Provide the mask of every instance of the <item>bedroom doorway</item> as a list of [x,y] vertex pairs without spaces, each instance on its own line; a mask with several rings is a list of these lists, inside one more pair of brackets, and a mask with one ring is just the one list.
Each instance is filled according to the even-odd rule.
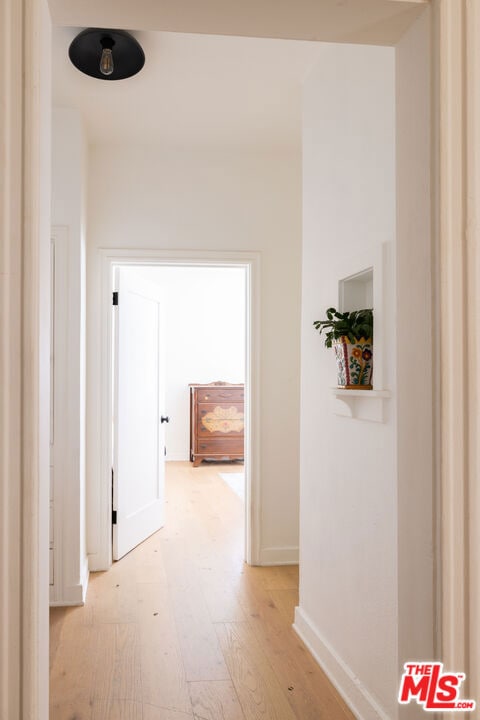
[[[242,542],[243,560],[257,565],[256,501],[255,497],[258,460],[256,436],[258,400],[253,369],[257,351],[254,335],[258,323],[255,290],[256,258],[175,261],[158,258],[149,261],[109,256],[104,265],[110,300],[106,318],[110,348],[105,347],[108,399],[105,391],[110,430],[105,434],[104,453],[109,458],[111,482],[109,498],[109,553],[111,560],[119,559],[165,523],[165,508],[170,509],[168,485],[186,471],[198,488],[203,479],[230,495],[241,505],[244,528]],[[144,523],[140,516],[148,511],[154,507],[152,523]]]

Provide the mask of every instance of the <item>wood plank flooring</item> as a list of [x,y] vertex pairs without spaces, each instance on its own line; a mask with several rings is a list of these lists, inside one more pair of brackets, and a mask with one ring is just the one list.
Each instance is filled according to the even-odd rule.
[[118,562],[108,572],[91,574],[86,606],[78,608],[51,608],[50,694],[50,720],[354,720],[354,718],[291,627],[298,598],[298,570],[295,566],[260,568],[249,567],[243,563],[243,507],[240,500],[217,473],[238,472],[238,465],[203,465],[194,469],[190,463],[167,463],[166,526]]

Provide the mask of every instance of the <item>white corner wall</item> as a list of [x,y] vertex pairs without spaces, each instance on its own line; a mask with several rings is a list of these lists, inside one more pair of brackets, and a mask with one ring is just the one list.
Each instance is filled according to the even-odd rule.
[[190,457],[190,383],[209,383],[217,380],[233,383],[245,383],[245,351],[246,276],[244,268],[144,267],[131,270],[137,275],[141,274],[161,287],[164,300],[166,357],[166,411],[170,418],[166,431],[167,461],[188,461]]
[[[433,504],[432,318],[431,256],[429,16],[426,12],[394,48],[324,45],[319,63],[307,79],[304,90],[304,219],[302,317],[300,602],[294,624],[359,719],[368,720],[418,717],[415,705],[399,709],[396,695],[403,662],[434,656]],[[338,280],[357,256],[384,243],[386,255],[381,313],[384,321],[384,387],[392,392],[381,423],[333,415],[331,389],[335,384],[335,362],[311,324],[338,300]]]
[[335,362],[311,323],[324,317],[325,309],[338,303],[338,280],[349,272],[353,259],[365,250],[387,242],[391,261],[395,243],[395,69],[393,48],[325,44],[320,61],[308,77],[304,89],[304,216],[302,330],[301,453],[301,567],[300,604],[296,614],[296,627],[349,702],[358,718],[395,717],[397,676],[396,425],[396,358],[394,324],[395,278],[392,262],[385,269],[384,313],[386,318],[384,385],[393,391],[383,424],[336,416],[332,411],[331,387],[336,384]]
[[[220,148],[191,149],[181,148],[167,150],[139,145],[135,146],[98,146],[91,148],[89,159],[88,310],[88,396],[87,405],[88,549],[91,569],[105,569],[107,559],[99,554],[99,540],[102,530],[99,510],[101,485],[110,480],[101,476],[99,457],[100,371],[97,349],[101,339],[99,248],[163,249],[168,250],[253,251],[261,254],[261,326],[260,330],[261,440],[260,480],[261,514],[260,562],[291,561],[298,557],[299,453],[300,280],[301,272],[301,154],[295,150],[273,149],[269,151]],[[198,304],[192,311],[192,323],[203,308]]]
[[[438,499],[435,488],[435,437],[439,398],[439,384],[436,380],[439,354],[434,292],[435,249],[432,238],[431,109],[431,13],[429,7],[404,36],[396,48],[397,193],[396,324],[399,359],[397,366],[398,410],[398,599],[399,673],[404,663],[414,658],[440,658],[440,647],[435,647],[436,599],[434,568],[436,530],[434,520]],[[409,705],[401,716],[415,718],[415,708]]]
[[54,558],[54,583],[51,593],[51,604],[77,604],[83,601],[88,580],[88,570],[86,548],[86,490],[85,467],[86,448],[85,433],[86,382],[86,294],[86,263],[85,238],[87,155],[87,146],[80,114],[75,110],[54,108],[52,119],[52,227],[59,230],[57,240],[64,243],[66,278],[64,296],[56,298],[66,315],[65,332],[62,341],[65,346],[65,367],[60,370],[57,364],[54,372],[65,381],[55,386],[56,397],[63,400],[64,413],[55,419],[62,432],[62,447],[55,450],[55,456],[59,461],[53,472],[54,477],[53,500],[54,525],[53,530]]

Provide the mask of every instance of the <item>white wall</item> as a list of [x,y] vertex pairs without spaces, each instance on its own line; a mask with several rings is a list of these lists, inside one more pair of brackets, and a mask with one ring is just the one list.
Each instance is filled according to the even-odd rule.
[[85,500],[86,493],[85,462],[86,346],[85,310],[86,256],[85,248],[86,184],[87,145],[80,115],[76,110],[55,108],[53,112],[52,143],[52,226],[65,228],[67,263],[67,289],[65,297],[56,299],[67,311],[67,329],[64,340],[66,347],[64,375],[64,386],[56,385],[55,391],[59,397],[65,398],[65,415],[56,421],[62,425],[62,450],[65,473],[55,472],[54,509],[55,524],[54,528],[55,586],[50,599],[56,604],[81,602],[85,592],[87,580]]
[[[438,398],[434,369],[438,367],[438,336],[432,299],[434,290],[432,284],[434,250],[431,226],[431,67],[430,11],[426,11],[405,35],[396,48],[397,191],[397,211],[396,310],[397,346],[400,351],[397,369],[398,405],[398,465],[399,667],[413,657],[439,657],[440,647],[435,648],[434,529],[432,516],[437,502],[434,486],[434,437]],[[408,708],[414,717],[414,708]]]
[[[429,14],[423,14],[396,49],[325,45],[322,59],[306,81],[304,100],[304,209],[301,426],[301,568],[300,605],[296,614],[296,625],[360,719],[419,717],[415,704],[399,710],[396,698],[401,668],[407,659],[432,657],[435,614],[433,566],[433,537],[432,334],[430,145]],[[383,300],[373,308],[384,317],[384,386],[391,391],[383,422],[370,422],[333,415],[330,386],[335,384],[334,361],[311,326],[338,297],[337,281],[355,257],[382,243],[387,243]]]
[[[101,521],[99,513],[101,487],[109,478],[101,478],[99,453],[100,373],[98,352],[101,336],[101,320],[99,316],[100,278],[99,248],[149,248],[236,251],[254,251],[261,254],[261,365],[260,369],[261,401],[261,558],[262,562],[294,560],[298,551],[298,502],[299,336],[301,245],[301,157],[297,152],[216,149],[163,151],[140,145],[134,146],[101,146],[91,148],[89,166],[88,353],[87,457],[88,461],[88,547],[91,568],[104,567],[105,558],[98,556]],[[193,322],[203,310],[198,304],[192,313]]]
[[396,717],[397,664],[396,449],[396,360],[394,322],[395,277],[391,262],[386,269],[384,307],[387,323],[384,383],[392,392],[383,423],[340,417],[332,413],[331,387],[337,383],[332,355],[312,327],[313,321],[324,317],[325,309],[338,303],[338,280],[349,273],[352,259],[369,248],[388,242],[390,257],[395,243],[395,78],[393,48],[324,45],[319,63],[306,80],[304,91],[304,231],[303,256],[301,436],[301,567],[300,606],[296,614],[296,625],[361,718],[376,718],[375,709],[381,708],[386,717]]
[[166,431],[167,460],[186,461],[190,459],[190,426],[189,383],[208,383],[219,380],[234,383],[245,383],[245,270],[240,268],[146,267],[132,269],[135,274],[144,276],[161,287],[164,299],[166,359],[166,411],[170,418]]

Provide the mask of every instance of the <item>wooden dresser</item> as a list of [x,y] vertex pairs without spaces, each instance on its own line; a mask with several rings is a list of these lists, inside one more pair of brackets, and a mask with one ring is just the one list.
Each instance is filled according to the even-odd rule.
[[221,382],[215,382],[208,384],[190,384],[190,459],[196,468],[204,459],[213,460],[232,460],[244,458],[244,384],[229,384]]

